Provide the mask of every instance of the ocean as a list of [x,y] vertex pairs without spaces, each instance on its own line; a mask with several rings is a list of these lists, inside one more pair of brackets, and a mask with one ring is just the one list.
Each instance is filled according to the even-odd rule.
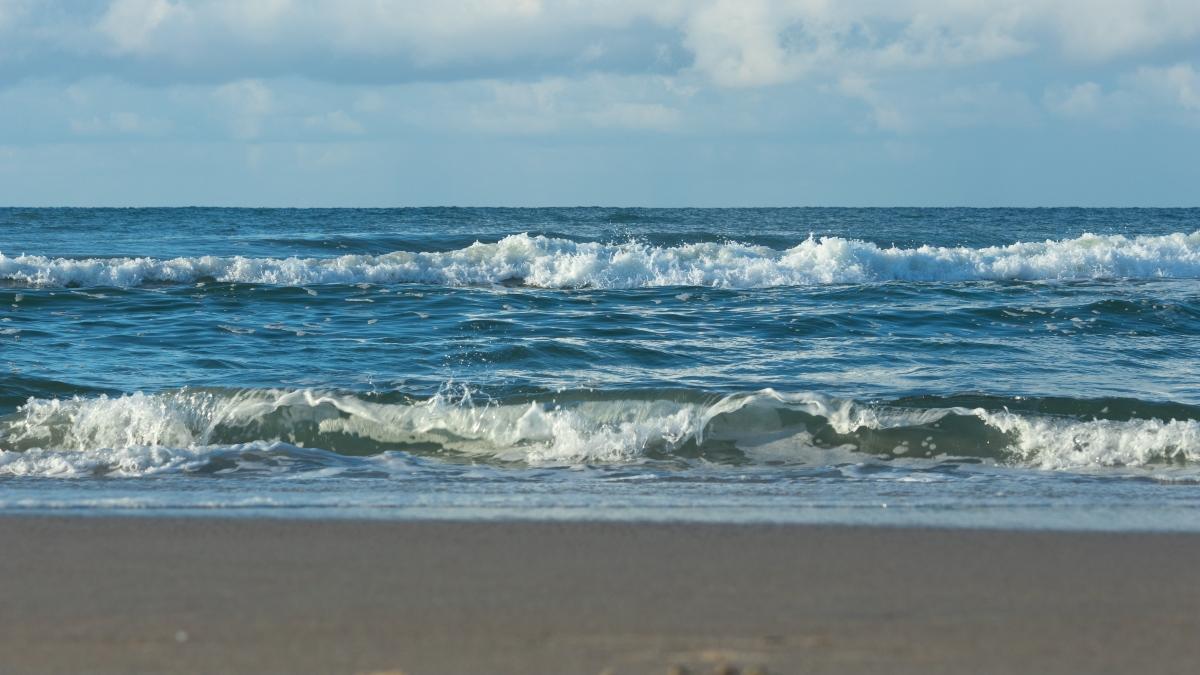
[[654,209],[586,208],[237,209],[231,208],[87,209],[0,208],[0,512],[382,518],[673,520],[1125,530],[1200,530],[1200,209]]

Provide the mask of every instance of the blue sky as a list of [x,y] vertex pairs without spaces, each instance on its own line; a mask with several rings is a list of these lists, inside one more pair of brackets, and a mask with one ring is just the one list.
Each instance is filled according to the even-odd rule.
[[0,0],[0,205],[232,205],[265,206],[542,205],[716,206],[855,205],[1200,205],[1200,3],[1195,0],[861,0],[554,1],[550,0],[283,0],[233,1],[132,0],[51,2]]

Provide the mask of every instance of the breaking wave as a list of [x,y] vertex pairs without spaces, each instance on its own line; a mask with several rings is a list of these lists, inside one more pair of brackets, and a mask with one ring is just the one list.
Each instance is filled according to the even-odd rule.
[[1078,470],[1200,463],[1200,407],[1114,399],[1098,401],[987,398],[915,399],[870,405],[811,393],[783,393],[771,389],[722,397],[695,392],[567,392],[537,399],[481,400],[467,392],[393,401],[315,391],[183,389],[158,393],[62,399],[33,399],[0,420],[0,475],[36,476],[145,475],[167,472],[233,472],[248,466],[310,469],[324,465],[323,458],[357,457],[386,464],[397,452],[452,461],[528,466],[615,465],[634,463],[819,465],[871,461],[964,459],[1037,469]]
[[153,283],[231,282],[293,286],[318,284],[399,283],[464,286],[517,283],[546,288],[628,288],[674,286],[744,288],[897,281],[1068,280],[1107,278],[1200,278],[1200,231],[1159,236],[1083,235],[1077,238],[977,248],[924,246],[913,248],[882,247],[870,242],[836,237],[812,238],[786,250],[732,242],[657,246],[635,241],[613,244],[516,234],[492,243],[476,243],[461,249],[442,252],[396,252],[380,255],[349,255],[333,258],[184,257],[169,259],[143,258],[53,258],[34,255],[0,256],[0,278],[12,285],[133,287]]

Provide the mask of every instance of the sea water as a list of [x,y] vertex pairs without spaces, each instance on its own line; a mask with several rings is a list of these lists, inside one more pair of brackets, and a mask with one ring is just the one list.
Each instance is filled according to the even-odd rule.
[[145,513],[392,518],[559,518],[1200,530],[1200,209],[328,209],[0,209],[0,512]]

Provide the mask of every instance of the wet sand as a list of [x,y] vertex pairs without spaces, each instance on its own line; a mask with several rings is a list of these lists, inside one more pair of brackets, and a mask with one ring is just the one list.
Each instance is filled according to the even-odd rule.
[[232,672],[237,673],[712,673],[1192,673],[1200,659],[1200,535],[1054,533],[691,524],[376,522],[205,519],[0,517],[0,673]]

